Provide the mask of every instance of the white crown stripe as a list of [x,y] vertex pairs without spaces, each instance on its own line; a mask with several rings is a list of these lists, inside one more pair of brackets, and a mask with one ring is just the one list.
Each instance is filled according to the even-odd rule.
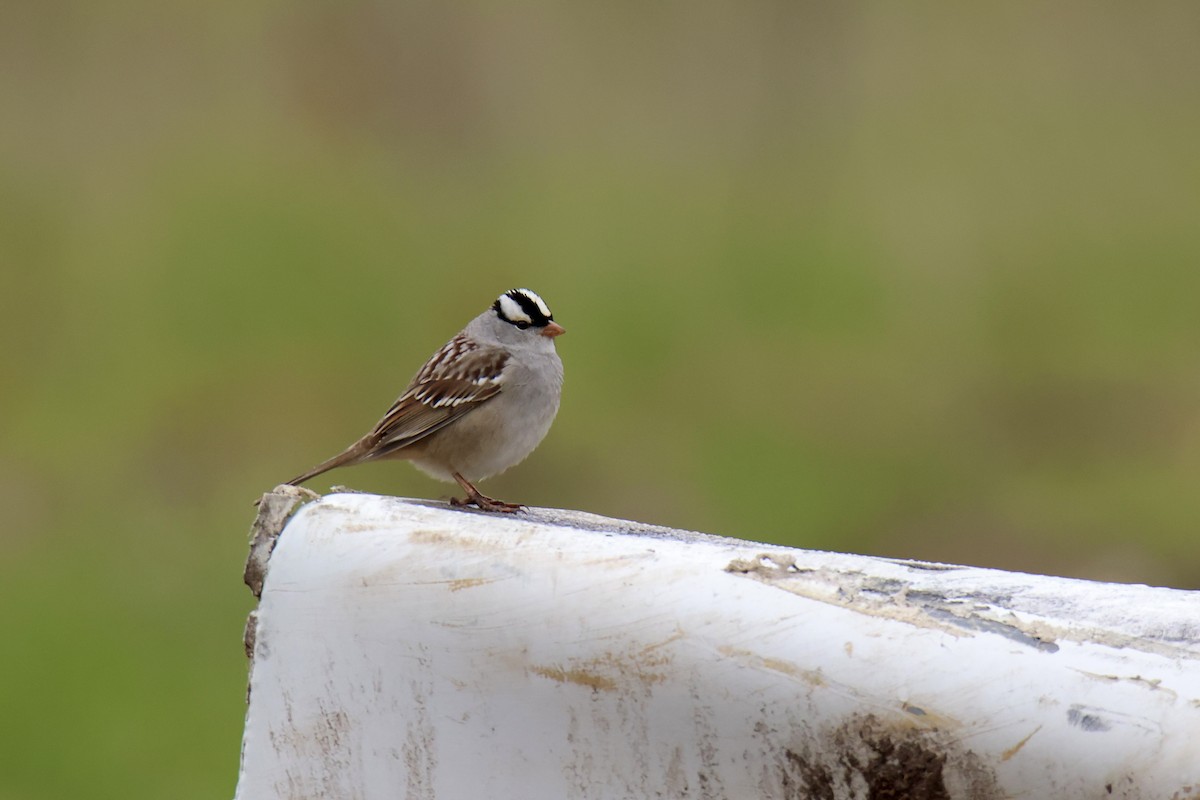
[[515,323],[521,322],[532,324],[532,319],[525,312],[518,303],[506,294],[501,296],[499,299],[502,315],[508,320]]

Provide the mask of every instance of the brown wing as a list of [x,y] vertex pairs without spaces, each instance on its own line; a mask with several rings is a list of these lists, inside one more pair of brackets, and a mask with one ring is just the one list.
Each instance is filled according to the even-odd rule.
[[421,370],[372,431],[375,440],[369,458],[382,457],[418,441],[473,410],[500,392],[499,378],[509,358],[500,350],[481,346],[461,333],[445,345]]

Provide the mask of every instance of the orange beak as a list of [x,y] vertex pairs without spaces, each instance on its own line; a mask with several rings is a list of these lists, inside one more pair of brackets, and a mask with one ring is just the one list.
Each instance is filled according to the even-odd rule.
[[559,325],[555,322],[551,321],[544,327],[540,333],[540,335],[550,338],[554,338],[565,333],[565,328]]

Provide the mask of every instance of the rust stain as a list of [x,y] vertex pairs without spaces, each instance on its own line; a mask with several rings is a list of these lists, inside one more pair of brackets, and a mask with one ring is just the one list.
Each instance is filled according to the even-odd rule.
[[652,651],[655,646],[651,646],[635,654],[623,654],[606,651],[603,655],[585,662],[585,666],[591,668],[607,668],[621,675],[629,675],[645,685],[661,683],[666,680],[666,674],[651,670],[668,666],[671,662],[670,656],[663,654],[650,654],[647,650]]
[[631,687],[635,682],[647,686],[663,683],[668,677],[665,670],[671,664],[672,658],[667,652],[655,652],[655,650],[683,635],[679,633],[659,643],[649,645],[638,651],[630,653],[607,651],[587,660],[577,660],[565,666],[529,666],[534,673],[557,681],[574,683],[598,690],[608,691]]
[[1012,747],[1005,750],[1001,755],[1001,762],[1006,762],[1016,755],[1035,734],[1043,727],[1040,725],[1018,742]]
[[805,682],[815,687],[827,686],[827,681],[820,671],[805,669],[789,661],[779,659],[760,656],[750,651],[724,646],[717,648],[722,655],[739,660],[751,666],[776,672]]
[[580,669],[564,669],[560,667],[532,666],[530,668],[534,673],[553,680],[564,683],[571,683],[583,686],[599,691],[611,691],[616,690],[617,686],[616,682],[610,678]]
[[470,578],[464,578],[430,581],[413,581],[408,583],[414,586],[433,586],[444,585],[452,592],[456,592],[464,589],[471,588],[492,583],[498,580],[493,578],[472,577]]
[[451,548],[475,552],[499,552],[506,549],[500,542],[444,530],[419,529],[412,531],[409,535],[409,541],[415,544]]
[[447,581],[448,588],[452,592],[456,592],[462,590],[492,583],[493,579],[483,578],[465,578]]
[[372,532],[380,529],[380,525],[372,523],[350,522],[348,523],[340,523],[339,528],[339,532],[348,533]]
[[824,686],[826,682],[819,670],[807,670],[799,667],[795,664],[784,660],[771,658],[762,658],[762,666],[767,669],[800,679],[816,687]]
[[448,532],[444,531],[420,529],[412,531],[409,536],[410,540],[416,543],[427,544],[434,544],[455,543],[457,538]]

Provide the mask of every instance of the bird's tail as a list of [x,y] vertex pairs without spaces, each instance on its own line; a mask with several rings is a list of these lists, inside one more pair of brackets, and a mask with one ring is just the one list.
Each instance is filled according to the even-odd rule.
[[363,461],[372,448],[368,437],[364,437],[341,453],[325,461],[287,482],[288,485],[298,485],[310,479],[337,467],[353,465]]

